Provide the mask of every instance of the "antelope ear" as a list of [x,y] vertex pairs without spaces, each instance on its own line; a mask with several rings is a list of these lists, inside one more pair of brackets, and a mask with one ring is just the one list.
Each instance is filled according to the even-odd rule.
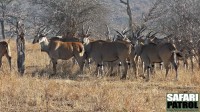
[[156,37],[153,38],[149,40],[152,41],[153,43],[153,41]]
[[46,37],[41,37],[43,38],[39,38],[39,42],[37,43],[41,43],[45,41]]
[[42,43],[44,41],[41,39],[39,39],[38,43]]
[[33,44],[37,43],[36,42],[36,39],[33,39],[32,45]]
[[90,40],[88,38],[84,38],[83,40],[83,44],[87,45],[88,43],[89,45]]
[[127,42],[131,42],[130,39],[129,40],[126,36],[123,40]]

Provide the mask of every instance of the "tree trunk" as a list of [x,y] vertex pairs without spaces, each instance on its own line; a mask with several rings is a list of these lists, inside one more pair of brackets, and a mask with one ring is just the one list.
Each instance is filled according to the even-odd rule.
[[[131,8],[130,7],[129,0],[127,0],[127,13],[129,17],[129,28],[130,30],[129,35],[131,38],[132,40],[133,38],[133,28],[132,23],[133,25],[132,17]],[[136,40],[135,38],[134,40]]]
[[22,76],[24,74],[25,68],[25,43],[24,36],[22,39],[19,35],[16,40],[17,48],[17,61],[18,71]]
[[4,20],[1,20],[1,26],[2,38],[5,39],[5,33],[4,30],[5,32],[4,24]]
[[18,72],[22,75],[24,74],[25,70],[25,43],[24,32],[22,26],[19,25],[19,23],[18,21],[16,25],[17,37],[16,41],[17,49],[17,60]]
[[[134,40],[134,41],[137,40],[132,37],[134,37],[133,34],[133,25],[132,14],[129,2],[129,0],[126,1],[126,2],[122,0],[120,0],[121,3],[127,6],[127,14],[129,17],[129,27],[130,31],[128,33],[130,38]],[[134,24],[134,26],[135,26],[135,25]]]

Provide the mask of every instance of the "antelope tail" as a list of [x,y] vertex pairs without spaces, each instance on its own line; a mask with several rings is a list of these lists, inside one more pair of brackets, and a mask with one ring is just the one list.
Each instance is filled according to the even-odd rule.
[[173,51],[174,62],[177,63],[177,58],[176,51]]
[[175,50],[175,51],[172,52],[174,61],[175,62],[177,63],[177,57],[183,57],[181,53],[180,52]]
[[85,51],[83,46],[79,46],[79,56],[83,56]]
[[7,52],[9,57],[11,57],[11,52],[9,44],[7,42],[6,46]]

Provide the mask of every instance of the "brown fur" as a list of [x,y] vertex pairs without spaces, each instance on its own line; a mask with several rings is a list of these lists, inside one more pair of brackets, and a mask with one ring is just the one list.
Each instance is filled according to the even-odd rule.
[[73,37],[63,38],[56,37],[52,37],[48,40],[52,41],[56,41],[57,40],[65,42],[79,42],[81,41],[77,38]]
[[163,62],[166,69],[166,76],[167,76],[169,69],[169,65],[171,62],[174,67],[176,72],[176,80],[178,77],[177,68],[176,59],[175,59],[177,55],[176,49],[173,44],[169,43],[164,43],[159,45],[152,43],[147,44],[138,46],[137,45],[136,52],[139,56],[140,56],[143,61],[145,65],[144,71],[146,71],[147,70],[147,80],[149,80],[149,71],[146,69],[151,68],[154,63],[158,63]]
[[11,54],[9,45],[6,41],[2,41],[1,43],[0,41],[0,68],[2,65],[2,57],[5,56],[6,56],[7,59],[9,63],[10,69],[11,71]]
[[93,59],[96,63],[98,65],[102,65],[104,61],[105,62],[110,62],[119,61],[123,64],[125,69],[123,74],[122,79],[126,78],[126,77],[128,66],[126,62],[126,61],[130,54],[132,45],[127,43],[121,42],[109,42],[101,40],[96,40],[98,41],[90,42],[85,48],[87,57],[89,57]]
[[56,67],[57,61],[58,59],[67,60],[73,57],[75,57],[75,58],[77,61],[80,67],[82,73],[83,69],[83,61],[82,57],[83,59],[84,48],[82,44],[83,43],[77,42],[70,42],[54,41],[50,41],[49,46],[49,57],[50,57],[53,64],[54,75],[56,72]]

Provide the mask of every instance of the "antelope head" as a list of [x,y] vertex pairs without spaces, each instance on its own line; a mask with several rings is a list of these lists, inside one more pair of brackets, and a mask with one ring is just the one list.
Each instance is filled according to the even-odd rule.
[[134,44],[137,45],[142,41],[144,40],[142,39],[144,36],[140,34],[146,30],[146,27],[144,26],[141,27],[138,27],[134,33],[133,31],[133,37],[137,39],[136,40]]
[[84,43],[86,42],[87,44],[89,40],[88,37],[90,36],[89,32],[90,28],[90,25],[86,31],[84,31],[84,24],[82,27],[82,32],[78,34],[79,38],[81,38],[81,42]]
[[158,33],[156,32],[153,34],[151,34],[152,32],[153,31],[149,32],[146,36],[144,44],[155,43],[153,42],[156,37],[155,35]]
[[122,32],[116,31],[118,30],[115,30],[117,34],[117,38],[116,36],[115,41],[120,41],[131,42],[127,37],[127,35],[126,37],[127,32],[131,31],[126,29],[128,28],[124,29]]
[[33,43],[32,41],[33,44],[38,43],[42,42],[40,41],[44,39],[42,38],[47,36],[47,34],[52,30],[46,31],[46,27],[45,28],[44,27],[41,31],[39,27],[39,31],[38,29],[36,36],[34,38]]

